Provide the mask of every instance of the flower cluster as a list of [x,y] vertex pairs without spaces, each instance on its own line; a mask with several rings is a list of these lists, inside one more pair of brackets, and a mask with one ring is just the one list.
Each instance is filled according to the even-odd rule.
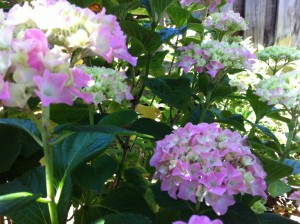
[[298,60],[300,59],[300,51],[294,48],[289,47],[285,46],[272,46],[264,49],[257,53],[257,58],[262,61],[266,62],[270,59],[271,59],[277,62],[281,60],[283,60],[289,62],[293,61]]
[[[210,12],[214,12],[216,10],[217,6],[219,6],[220,5],[222,1],[220,0],[180,0],[180,4],[183,6],[190,6],[192,4],[197,4],[203,6],[204,6],[209,9]],[[227,0],[227,3],[232,3],[235,1],[233,0]]]
[[207,29],[211,30],[215,30],[223,32],[226,32],[227,34],[231,34],[237,31],[244,30],[248,29],[248,26],[245,20],[241,17],[239,13],[235,13],[235,12],[231,10],[227,12],[214,13],[207,17],[203,22],[204,27]]
[[288,200],[289,199],[292,200],[295,200],[300,207],[300,191],[299,190],[294,192],[289,196]]
[[196,71],[201,73],[205,69],[214,79],[219,70],[224,69],[250,69],[255,62],[256,56],[247,49],[239,44],[234,42],[230,44],[230,43],[224,41],[220,42],[216,41],[208,41],[201,44],[202,45],[192,43],[188,46],[180,47],[178,50],[182,52],[178,60],[178,66],[182,68],[185,73],[189,72],[190,69],[194,67]]
[[247,193],[253,195],[259,195],[266,199],[266,184],[264,180],[266,175],[260,162],[251,152],[249,147],[244,143],[244,139],[237,132],[233,132],[227,129],[223,130],[216,124],[211,124],[203,123],[196,125],[188,124],[184,128],[179,128],[171,134],[166,136],[163,140],[158,141],[153,156],[150,161],[150,165],[155,167],[157,171],[157,177],[162,180],[161,189],[168,192],[171,197],[175,199],[180,198],[185,200],[189,200],[195,203],[204,199],[207,205],[211,206],[217,214],[225,214],[229,206],[235,203],[233,195]]
[[175,224],[223,224],[223,222],[217,219],[212,221],[213,220],[211,220],[206,216],[202,216],[194,215],[189,219],[188,223],[181,221],[177,221],[172,223]]
[[[105,10],[98,14],[95,14],[88,9],[82,9],[71,4],[65,0],[36,0],[29,3],[27,1],[21,6],[17,4],[6,14],[0,11],[0,33],[2,37],[0,41],[0,100],[2,105],[9,107],[15,107],[24,108],[29,98],[38,96],[41,99],[42,105],[46,107],[53,103],[65,103],[69,105],[73,104],[73,100],[78,97],[89,103],[93,101],[93,95],[89,93],[85,93],[81,91],[83,87],[88,87],[94,83],[93,79],[81,69],[77,68],[70,68],[71,55],[78,48],[84,48],[86,52],[91,52],[104,58],[110,63],[113,57],[117,57],[128,61],[133,64],[136,64],[136,58],[132,57],[127,51],[126,42],[126,38],[120,28],[115,16],[105,15]],[[130,97],[127,92],[126,98]]]
[[126,43],[126,37],[123,33],[115,16],[105,14],[105,8],[100,13],[96,14],[87,8],[83,9],[71,4],[66,0],[36,0],[29,3],[27,1],[21,6],[17,4],[8,12],[6,24],[15,26],[17,25],[38,28],[46,32],[50,43],[54,42],[66,48],[67,52],[73,52],[75,49],[80,48],[84,49],[86,55],[99,55],[109,62],[112,62],[113,57],[123,59],[135,66],[137,59],[128,53]]
[[15,107],[24,108],[29,98],[33,96],[38,96],[41,100],[43,106],[48,106],[52,103],[65,103],[71,105],[75,96],[83,99],[87,102],[91,102],[92,99],[90,95],[81,93],[79,89],[88,85],[92,79],[81,70],[76,68],[70,69],[68,61],[69,55],[62,52],[60,48],[49,49],[46,35],[40,29],[28,29],[23,32],[17,33],[17,38],[13,34],[17,30],[12,26],[7,26],[2,23],[0,29],[0,33],[7,38],[2,39],[0,55],[0,98],[2,105],[9,107]]
[[83,66],[79,67],[88,74],[94,79],[94,83],[90,86],[83,89],[83,92],[93,94],[93,103],[97,104],[107,100],[111,99],[119,103],[126,99],[130,100],[134,99],[130,92],[131,88],[127,85],[125,72],[120,72],[109,68],[101,67],[89,67]]
[[247,70],[248,71],[243,71],[229,76],[230,80],[229,81],[229,85],[232,86],[237,87],[237,91],[240,92],[246,92],[247,88],[248,90],[249,85],[253,85],[259,83],[260,79],[259,78],[253,71]]
[[255,85],[256,89],[255,94],[259,96],[261,101],[267,101],[269,105],[281,104],[285,106],[285,107],[289,109],[294,108],[300,108],[300,70],[295,70],[297,71],[293,71],[273,76],[268,79],[264,79],[260,81],[257,85]]

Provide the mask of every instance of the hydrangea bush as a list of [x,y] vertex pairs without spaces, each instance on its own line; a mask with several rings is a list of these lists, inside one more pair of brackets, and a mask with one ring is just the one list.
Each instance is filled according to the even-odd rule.
[[[32,0],[17,4],[3,4],[6,8],[0,12],[0,216],[4,216],[16,223],[34,224],[43,223],[78,223],[183,224],[229,224],[233,223],[258,224],[268,222],[293,224],[292,220],[264,211],[275,198],[285,196],[295,204],[299,202],[299,165],[297,153],[299,149],[299,81],[299,70],[283,73],[284,66],[299,59],[299,51],[292,48],[274,46],[252,54],[256,50],[245,47],[240,37],[232,36],[234,32],[247,29],[246,21],[233,11],[223,12],[221,8],[233,0],[156,0],[126,1],[122,0],[97,2],[72,0]],[[266,117],[287,127],[286,141],[279,141],[275,134],[262,122]],[[254,69],[258,63],[267,63],[274,75],[267,78],[263,71]],[[236,88],[236,80],[245,77],[249,80],[242,88]],[[199,10],[202,16],[196,16]]]

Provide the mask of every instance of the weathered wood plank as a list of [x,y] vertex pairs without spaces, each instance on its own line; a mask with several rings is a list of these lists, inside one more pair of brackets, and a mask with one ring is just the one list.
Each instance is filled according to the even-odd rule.
[[254,46],[257,46],[259,44],[263,44],[264,42],[264,32],[265,24],[266,8],[267,0],[262,0],[258,1],[254,0],[248,0],[246,1],[245,2],[245,19],[249,21],[249,29],[244,32],[244,36],[246,37],[253,36],[252,41],[253,39]]
[[277,0],[267,0],[266,5],[266,11],[265,15],[266,15],[265,21],[264,36],[264,42],[263,40],[264,46],[270,46],[274,44],[275,42],[275,31],[277,16]]
[[278,10],[277,17],[275,36],[275,40],[276,44],[297,47],[300,49],[300,1],[298,0],[279,0],[278,3],[277,12]]

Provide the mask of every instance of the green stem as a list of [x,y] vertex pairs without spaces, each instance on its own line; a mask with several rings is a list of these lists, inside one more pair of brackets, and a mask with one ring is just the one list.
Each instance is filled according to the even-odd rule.
[[290,150],[290,149],[295,132],[297,124],[298,118],[296,115],[296,112],[292,110],[291,113],[291,120],[288,126],[289,127],[289,131],[285,148],[282,155],[280,159],[281,162],[285,160],[284,159],[288,157]]
[[94,125],[94,104],[89,104],[89,121],[90,125]]
[[[141,97],[142,97],[145,87],[145,84],[142,79],[141,82],[142,80],[142,84],[141,88],[140,88],[138,93],[135,97],[132,105],[132,108],[134,111],[139,102]],[[147,79],[149,74],[151,58],[151,56],[149,53],[147,56],[147,62],[145,70],[145,74],[144,74],[143,78]]]
[[201,111],[200,120],[199,118],[199,123],[202,123],[203,122],[207,111],[211,104],[211,95],[212,97],[213,90],[211,90],[209,89],[207,93],[205,105],[203,109]]
[[200,208],[201,202],[198,200],[195,207],[195,212],[196,214],[200,212]]
[[50,143],[50,107],[42,107],[42,127],[41,131],[43,146],[45,162],[46,178],[47,197],[49,200],[48,206],[50,215],[51,223],[54,224],[58,224],[58,219],[57,206],[54,200],[55,195],[54,188],[54,177],[53,156],[53,152]]

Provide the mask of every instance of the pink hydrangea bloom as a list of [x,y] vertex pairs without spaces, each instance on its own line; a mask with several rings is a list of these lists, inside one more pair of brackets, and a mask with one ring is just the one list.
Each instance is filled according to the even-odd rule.
[[[47,107],[51,104],[56,103],[65,103],[71,105],[76,98],[80,98],[88,103],[94,102],[94,95],[88,92],[84,92],[83,89],[91,87],[95,82],[93,78],[82,70],[78,68],[70,68],[70,62],[71,54],[78,48],[83,48],[81,56],[96,55],[101,56],[111,63],[114,57],[126,60],[135,66],[137,59],[128,53],[126,43],[126,37],[121,29],[116,17],[112,15],[106,15],[104,8],[100,13],[96,14],[88,9],[83,9],[71,4],[66,0],[34,0],[29,3],[25,2],[22,6],[17,4],[5,15],[1,9],[0,30],[0,34],[5,34],[5,37],[0,40],[0,98],[2,105],[10,107],[25,107],[30,97],[39,97],[43,106]],[[120,102],[124,99],[133,99],[128,85],[113,85],[114,79],[107,79],[111,86],[105,94],[109,96],[114,96],[116,101]],[[3,79],[7,72],[12,73],[12,77],[8,81]],[[117,79],[124,81],[125,79],[123,73]],[[98,98],[103,98],[98,93]]]
[[245,144],[245,139],[240,136],[237,132],[233,132],[227,129],[223,130],[216,124],[211,124],[203,123],[196,125],[189,123],[186,126],[179,128],[171,134],[166,136],[163,140],[158,141],[153,156],[150,161],[150,165],[156,168],[157,172],[156,176],[161,180],[161,189],[168,192],[171,197],[175,199],[179,198],[184,200],[188,200],[194,202],[205,200],[206,204],[212,207],[218,215],[222,215],[226,213],[229,206],[235,203],[233,195],[246,193],[261,196],[266,200],[266,184],[264,180],[266,175],[260,162],[251,152],[249,146]]
[[42,30],[50,36],[49,42],[52,44],[58,44],[59,39],[59,44],[66,48],[66,51],[74,50],[78,48],[82,48],[85,49],[83,56],[93,55],[97,55],[101,56],[110,63],[111,63],[114,57],[126,60],[133,65],[136,65],[137,59],[129,54],[126,43],[126,37],[121,29],[116,17],[112,15],[106,15],[104,7],[101,12],[97,14],[88,9],[83,9],[71,4],[66,0],[59,0],[55,1],[49,0],[33,0],[30,5],[26,2],[23,6],[16,4],[8,13],[6,23],[12,25],[18,25],[22,26],[24,23]]
[[292,200],[295,200],[300,207],[300,191],[299,190],[294,192],[289,196],[288,200],[289,199]]
[[177,221],[172,223],[175,224],[223,224],[223,222],[221,220],[217,219],[212,221],[209,217],[205,216],[194,215],[189,219],[188,223],[181,221]]

